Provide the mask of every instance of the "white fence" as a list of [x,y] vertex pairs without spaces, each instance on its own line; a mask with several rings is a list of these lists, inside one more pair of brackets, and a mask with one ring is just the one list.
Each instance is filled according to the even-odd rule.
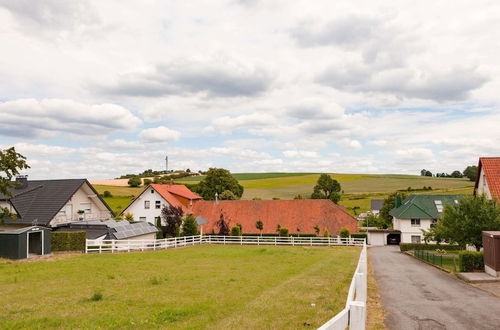
[[367,251],[365,238],[310,237],[280,237],[258,236],[217,236],[211,235],[207,236],[197,235],[193,236],[151,240],[86,240],[86,253],[123,252],[153,250],[157,250],[201,244],[248,245],[277,245],[300,246],[363,246],[356,270],[354,274],[351,282],[345,307],[342,311],[319,328],[319,330],[338,330],[347,328],[357,330],[364,330],[366,321],[367,281]]
[[358,263],[357,267],[352,279],[349,290],[346,304],[344,309],[317,330],[341,330],[348,328],[351,330],[364,330],[366,325],[367,309],[367,251],[366,244],[364,244]]
[[86,253],[123,252],[153,250],[158,250],[200,244],[217,244],[258,245],[280,245],[303,246],[363,246],[365,242],[364,238],[348,238],[326,237],[299,237],[255,236],[219,236],[209,235],[207,236],[198,235],[192,236],[152,240],[86,240]]

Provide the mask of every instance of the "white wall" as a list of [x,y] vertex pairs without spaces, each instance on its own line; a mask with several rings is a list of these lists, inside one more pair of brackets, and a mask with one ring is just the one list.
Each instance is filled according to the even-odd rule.
[[411,219],[401,219],[393,218],[393,228],[401,231],[401,243],[411,243],[411,236],[420,236],[422,244],[423,242],[423,234],[421,229],[427,230],[431,229],[432,219],[420,219],[420,226],[411,226]]
[[[134,214],[134,221],[139,221],[144,220],[155,225],[155,218],[161,216],[161,209],[165,206],[169,205],[167,201],[155,190],[151,188],[149,188],[145,191],[137,198],[122,212],[123,214],[130,213]],[[144,205],[146,200],[150,202],[150,209],[145,209]],[[160,201],[160,209],[155,208],[156,201]],[[141,217],[145,217],[145,219],[141,219]]]
[[10,202],[6,201],[0,201],[0,208],[6,208],[8,209],[10,213],[14,213],[17,214],[17,213]]
[[387,241],[387,237],[388,233],[380,232],[368,232],[368,244],[374,246],[382,246],[386,245]]
[[66,210],[65,214],[60,212],[50,221],[50,226],[71,222],[79,221],[81,216],[78,214],[78,210],[83,209],[90,202],[90,212],[83,214],[84,220],[105,220],[111,218],[111,213],[99,199],[87,184],[85,184],[80,187],[61,210]]
[[477,195],[480,195],[485,194],[488,199],[492,199],[491,194],[489,188],[486,181],[483,168],[481,168],[481,172],[479,174],[479,179],[477,191]]

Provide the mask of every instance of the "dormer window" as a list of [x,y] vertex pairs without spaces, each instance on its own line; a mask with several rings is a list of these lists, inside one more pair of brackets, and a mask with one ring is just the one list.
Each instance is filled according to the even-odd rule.
[[443,207],[442,201],[440,200],[435,200],[434,202],[437,209],[438,213],[442,213]]

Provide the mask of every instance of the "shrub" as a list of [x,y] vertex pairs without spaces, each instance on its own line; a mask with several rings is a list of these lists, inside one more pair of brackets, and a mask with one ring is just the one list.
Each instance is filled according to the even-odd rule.
[[348,238],[350,234],[349,230],[347,229],[349,228],[342,227],[339,234],[341,238]]
[[112,196],[111,192],[106,190],[105,192],[104,190],[103,197],[113,197],[113,194]]
[[262,198],[260,197],[253,197],[252,200],[262,200]]
[[133,177],[128,180],[128,185],[131,187],[139,187],[141,185],[142,181],[139,177],[135,176],[137,177]]
[[191,215],[186,216],[182,224],[182,232],[183,236],[193,236],[198,234],[198,231],[196,219],[193,215],[189,214]]
[[324,237],[330,237],[331,236],[327,228],[325,228],[323,234]]
[[457,251],[462,249],[457,245],[443,245],[433,244],[411,243],[400,243],[400,250],[401,252],[413,250],[434,250],[441,249],[449,251]]
[[480,270],[484,270],[484,265],[483,252],[463,251],[459,251],[459,272],[470,272]]
[[131,213],[129,212],[124,215],[124,219],[130,222],[133,222],[134,220],[134,215]]
[[143,186],[147,186],[151,184],[153,181],[150,179],[144,179],[143,182]]
[[231,230],[231,236],[241,236],[241,230],[240,226],[236,225],[237,226],[233,226]]
[[67,232],[61,231],[52,232],[51,239],[51,243],[52,251],[84,251],[85,249],[86,232],[84,231]]
[[289,236],[289,232],[288,228],[282,227],[280,227],[279,230],[279,236],[283,237],[287,237]]
[[367,239],[367,235],[366,233],[364,234],[360,233],[358,234],[351,234],[350,236],[353,238],[362,238]]
[[98,290],[93,293],[93,295],[88,299],[91,301],[99,301],[103,299],[103,294]]

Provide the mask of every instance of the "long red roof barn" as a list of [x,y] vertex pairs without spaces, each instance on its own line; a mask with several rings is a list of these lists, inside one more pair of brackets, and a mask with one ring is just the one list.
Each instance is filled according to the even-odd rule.
[[351,233],[358,232],[358,225],[357,220],[346,212],[343,208],[328,200],[321,200],[256,200],[218,201],[196,201],[189,212],[196,216],[202,216],[209,221],[203,228],[204,233],[219,232],[216,224],[222,213],[230,228],[238,223],[242,225],[242,233],[257,233],[261,232],[256,228],[256,222],[260,220],[264,223],[263,233],[275,233],[278,225],[288,228],[290,234],[315,234],[314,226],[319,226],[321,236],[326,228],[333,235],[337,235],[342,227],[348,228]]

